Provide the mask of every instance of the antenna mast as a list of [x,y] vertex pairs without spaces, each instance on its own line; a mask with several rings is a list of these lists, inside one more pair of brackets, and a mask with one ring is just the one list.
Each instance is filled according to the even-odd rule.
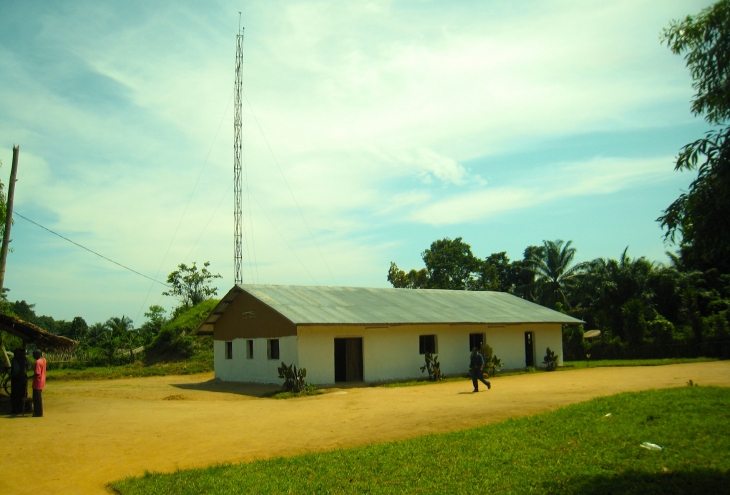
[[236,39],[236,61],[235,65],[234,102],[234,257],[235,285],[242,284],[242,203],[242,169],[241,165],[242,147],[242,98],[243,47],[244,29],[240,27],[240,12],[239,14],[239,30]]

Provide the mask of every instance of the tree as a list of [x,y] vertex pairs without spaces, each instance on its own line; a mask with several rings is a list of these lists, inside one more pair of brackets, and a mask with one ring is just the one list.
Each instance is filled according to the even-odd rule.
[[488,291],[503,291],[501,280],[499,276],[499,271],[497,267],[486,260],[477,262],[478,268],[476,274],[476,278],[470,286],[469,290]]
[[464,290],[480,290],[480,272],[482,268],[482,262],[474,256],[469,245],[463,242],[461,236],[453,240],[446,238],[435,241],[421,255],[427,268],[417,271],[413,269],[407,273],[399,268],[395,263],[391,262],[387,278],[394,288],[409,288],[418,289],[422,288]]
[[108,330],[103,323],[95,323],[89,327],[87,333],[88,339],[87,341],[89,346],[95,346],[99,344],[108,332]]
[[428,288],[428,274],[425,268],[418,271],[411,269],[407,274],[402,270],[393,262],[391,262],[387,278],[394,288],[402,288],[417,289]]
[[149,306],[149,311],[144,313],[144,315],[148,320],[140,327],[140,333],[142,336],[145,344],[150,343],[159,332],[163,325],[168,321],[165,316],[165,309],[158,305]]
[[493,253],[484,260],[479,275],[479,284],[485,288],[482,290],[492,290],[511,293],[515,269],[515,265],[510,263],[505,251],[497,253]]
[[82,317],[76,316],[70,323],[62,320],[55,322],[55,329],[57,334],[76,340],[84,336],[88,330],[88,325]]
[[537,297],[534,292],[536,275],[532,268],[535,261],[545,256],[545,246],[528,246],[523,253],[523,259],[512,262],[512,271],[511,276],[513,277],[510,284],[512,288],[511,290],[514,295],[535,302],[537,301]]
[[190,267],[182,263],[179,265],[177,270],[169,274],[167,282],[171,287],[169,291],[163,292],[163,295],[178,297],[185,308],[191,307],[217,294],[217,288],[210,286],[213,279],[223,277],[219,274],[213,274],[207,269],[210,264],[207,260],[204,264],[203,269],[199,271],[194,261]]
[[480,262],[473,254],[469,245],[463,242],[461,236],[453,240],[446,238],[432,242],[431,247],[422,253],[429,279],[429,288],[459,290],[470,290],[474,284],[475,274],[479,268]]
[[105,324],[106,329],[111,332],[114,337],[122,337],[128,332],[134,330],[133,321],[129,317],[124,316],[120,317],[122,318],[116,317],[109,318]]
[[[726,273],[730,273],[730,125],[707,133],[705,137],[685,146],[678,155],[675,167],[677,171],[698,169],[698,176],[691,184],[688,191],[671,204],[657,220],[666,231],[665,238],[674,242],[679,234],[681,238],[679,245],[683,264],[692,268],[704,270],[715,267]],[[663,40],[674,54],[686,52],[685,59],[693,80],[692,86],[697,91],[692,102],[692,112],[696,115],[704,114],[706,122],[715,125],[724,125],[730,116],[730,0],[721,0],[702,11],[696,17],[688,16],[683,21],[672,21],[663,33]]]
[[535,276],[535,288],[540,303],[551,308],[555,308],[555,304],[559,302],[568,307],[568,301],[566,294],[577,282],[580,276],[588,264],[582,263],[570,266],[577,250],[571,247],[572,241],[565,243],[561,240],[551,241],[543,241],[544,250],[541,256],[526,260]]

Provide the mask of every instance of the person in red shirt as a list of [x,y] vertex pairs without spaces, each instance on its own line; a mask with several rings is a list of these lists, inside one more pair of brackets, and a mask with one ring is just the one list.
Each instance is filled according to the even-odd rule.
[[32,386],[33,390],[33,394],[34,416],[39,417],[43,417],[42,392],[45,386],[46,374],[46,359],[42,357],[42,352],[37,349],[32,353],[35,360],[35,367]]

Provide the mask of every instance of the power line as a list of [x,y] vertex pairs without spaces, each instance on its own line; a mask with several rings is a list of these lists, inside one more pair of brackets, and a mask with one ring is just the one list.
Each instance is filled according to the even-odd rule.
[[[187,212],[198,184],[209,159],[211,153],[216,141],[226,115],[233,96],[233,91],[228,101],[212,143],[206,156],[205,160],[189,197],[187,203],[163,258],[159,266],[155,277],[159,276],[159,274],[164,264]],[[141,306],[137,316],[138,320],[151,293],[153,287],[152,284]]]
[[258,120],[248,99],[246,93],[242,90],[243,95],[266,144],[277,167],[297,208],[304,223],[307,228],[314,243],[329,273],[337,286],[337,282],[311,230],[302,211],[280,166]]
[[15,211],[14,214],[47,231],[79,247],[93,254],[119,266],[140,276],[169,288],[170,286],[166,284],[139,272],[98,253],[66,237],[34,221]]

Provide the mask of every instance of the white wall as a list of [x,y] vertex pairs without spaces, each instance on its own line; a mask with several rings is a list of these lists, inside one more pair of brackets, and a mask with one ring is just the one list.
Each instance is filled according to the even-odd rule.
[[288,364],[294,363],[307,369],[307,381],[319,385],[334,384],[334,338],[363,338],[363,373],[365,381],[381,381],[427,377],[419,370],[424,363],[424,355],[419,354],[419,335],[436,334],[437,351],[443,374],[460,374],[468,372],[469,358],[469,333],[484,333],[488,344],[493,348],[494,352],[504,363],[503,369],[524,368],[525,361],[524,332],[534,331],[535,365],[541,368],[546,346],[559,353],[562,366],[562,333],[560,324],[512,325],[497,326],[477,325],[402,325],[389,327],[325,326],[299,326],[298,337],[280,337],[280,360],[267,360],[266,338],[254,339],[254,360],[246,359],[246,339],[233,339],[233,359],[225,360],[225,341],[215,341],[215,377],[229,381],[246,381],[262,383],[280,383],[277,368],[282,360]]
[[562,355],[561,325],[557,324],[488,326],[484,325],[441,325],[402,325],[390,327],[314,326],[299,327],[299,361],[307,370],[307,381],[318,384],[334,384],[334,338],[363,337],[363,369],[364,381],[379,381],[427,377],[419,370],[424,363],[424,355],[419,354],[419,336],[435,334],[437,342],[437,353],[443,374],[459,374],[468,372],[469,360],[469,333],[484,333],[488,344],[492,346],[496,355],[505,363],[503,369],[525,368],[524,331],[534,331],[535,364],[540,367],[547,346]]
[[486,332],[486,343],[492,347],[493,352],[504,364],[503,369],[512,369],[523,368],[526,366],[525,353],[525,341],[524,332],[535,330],[520,325],[508,325],[488,328]]
[[225,359],[225,341],[219,340],[214,340],[214,366],[216,378],[226,381],[231,381],[265,383],[280,384],[284,382],[278,376],[278,368],[283,360],[287,365],[294,363],[299,366],[297,351],[297,336],[279,337],[279,345],[280,355],[279,359],[268,359],[267,350],[267,338],[249,339],[254,341],[254,350],[253,359],[248,359],[246,349],[246,339],[235,339],[231,341],[233,345],[233,359]]
[[545,367],[543,361],[548,347],[559,356],[558,363],[559,367],[563,365],[562,334],[562,329],[560,325],[549,326],[545,325],[535,330],[534,339],[536,358],[536,367]]

